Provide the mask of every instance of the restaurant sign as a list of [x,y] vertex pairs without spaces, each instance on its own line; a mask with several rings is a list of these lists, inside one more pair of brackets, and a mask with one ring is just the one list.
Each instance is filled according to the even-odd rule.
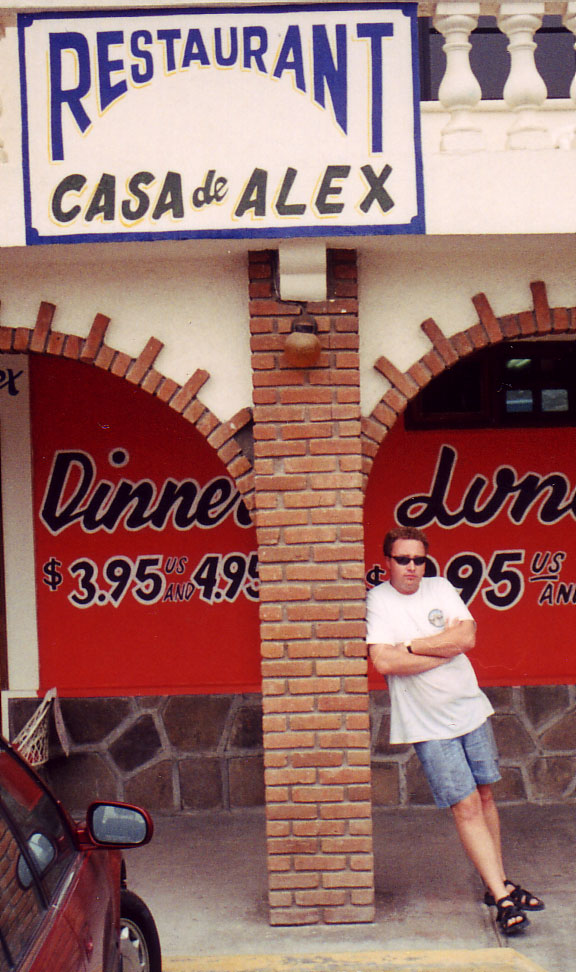
[[417,4],[405,2],[374,3],[182,8],[178,9],[26,13],[19,16],[24,192],[27,244],[131,239],[326,236],[425,232],[417,75]]

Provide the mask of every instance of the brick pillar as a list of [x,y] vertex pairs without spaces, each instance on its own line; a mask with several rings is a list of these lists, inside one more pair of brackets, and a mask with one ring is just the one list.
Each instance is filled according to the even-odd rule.
[[251,339],[254,393],[255,505],[261,583],[260,598],[270,917],[272,925],[373,921],[374,895],[370,787],[370,746],[364,616],[364,586],[356,259],[354,251],[330,251],[330,300],[304,308],[316,318],[322,347],[319,363],[309,369],[290,368],[282,354],[292,319],[303,310],[298,304],[281,302],[276,296],[274,277],[276,254],[268,251],[250,254]]

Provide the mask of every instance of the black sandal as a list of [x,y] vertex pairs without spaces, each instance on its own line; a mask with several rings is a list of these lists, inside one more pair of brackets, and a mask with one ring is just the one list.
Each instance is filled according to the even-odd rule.
[[496,902],[497,912],[497,920],[503,933],[509,936],[514,935],[524,930],[530,923],[524,912],[517,908],[513,901],[511,896],[507,896],[500,899]]
[[512,881],[507,881],[506,885],[513,885],[513,889],[510,893],[510,896],[517,908],[526,911],[541,911],[545,909],[545,905],[543,901],[528,891],[524,889],[519,885],[514,885]]
[[[531,893],[520,886],[515,884],[506,878],[505,885],[512,887],[509,896],[517,908],[523,911],[541,911],[545,909],[545,905],[543,901]],[[492,894],[488,890],[484,897],[485,904],[489,906],[495,906],[496,902]]]

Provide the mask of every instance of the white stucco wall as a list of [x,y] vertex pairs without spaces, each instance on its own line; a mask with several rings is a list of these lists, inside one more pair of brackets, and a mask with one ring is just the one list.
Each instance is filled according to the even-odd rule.
[[[86,336],[98,311],[112,318],[107,337],[109,345],[136,357],[152,335],[166,344],[156,363],[160,371],[182,385],[197,367],[209,370],[211,378],[201,391],[201,398],[222,422],[251,403],[251,391],[246,244],[185,243],[109,244],[4,249],[0,254],[0,324],[33,328],[40,300],[56,303],[55,330]],[[573,271],[576,254],[576,236],[535,236],[409,237],[331,241],[334,246],[355,246],[359,249],[362,409],[367,415],[387,390],[387,383],[374,368],[375,361],[384,354],[404,371],[431,348],[419,325],[430,316],[448,336],[478,322],[472,296],[483,291],[497,316],[531,308],[531,281],[545,281],[551,306],[576,306],[576,284]]]
[[183,384],[198,367],[207,370],[212,377],[202,389],[202,400],[223,422],[251,401],[247,258],[243,248],[202,243],[161,243],[145,244],[94,244],[4,249],[0,253],[0,324],[33,327],[41,299],[57,305],[53,329],[86,337],[97,312],[111,318],[106,341],[113,347],[136,358],[152,335],[166,344],[155,365],[161,373]]

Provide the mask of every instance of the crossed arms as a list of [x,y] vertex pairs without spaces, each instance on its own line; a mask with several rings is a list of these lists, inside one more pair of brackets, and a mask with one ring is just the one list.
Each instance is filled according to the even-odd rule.
[[432,670],[445,664],[454,657],[470,650],[475,644],[476,625],[474,621],[456,619],[449,622],[442,631],[434,635],[419,637],[411,641],[412,654],[408,651],[404,643],[396,644],[373,644],[369,645],[371,658],[378,672],[383,675],[413,675]]

